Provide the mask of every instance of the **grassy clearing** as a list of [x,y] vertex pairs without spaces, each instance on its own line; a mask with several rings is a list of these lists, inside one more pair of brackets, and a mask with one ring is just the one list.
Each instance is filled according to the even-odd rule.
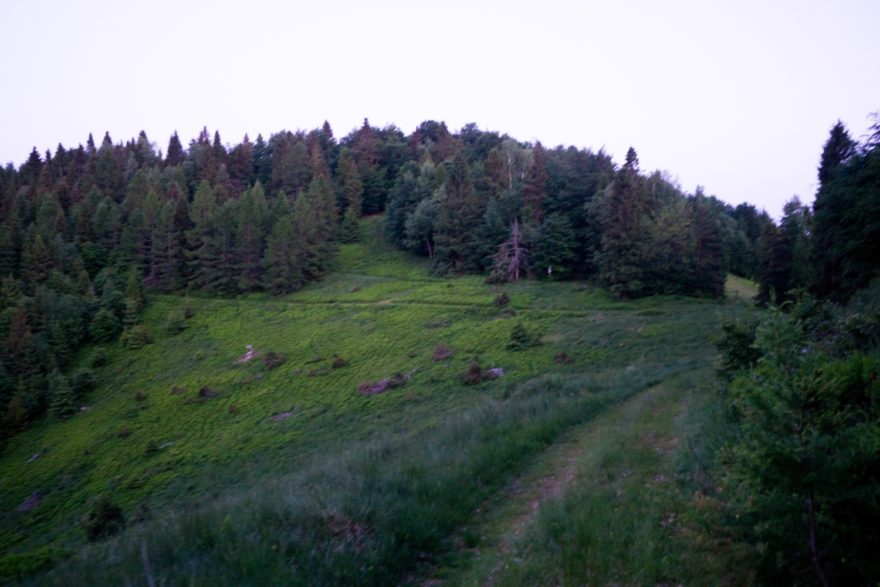
[[746,300],[753,300],[758,294],[758,284],[746,278],[741,277],[728,273],[725,284],[725,292],[728,297],[737,297]]
[[[476,277],[445,279],[430,276],[422,264],[381,244],[378,219],[364,221],[361,243],[341,247],[334,273],[294,295],[281,298],[257,295],[231,300],[191,298],[195,314],[182,334],[163,335],[164,317],[182,301],[172,296],[153,297],[145,319],[157,341],[137,351],[108,346],[109,365],[97,371],[99,387],[87,400],[88,409],[67,422],[42,422],[14,438],[0,460],[0,571],[9,579],[60,560],[50,575],[37,575],[36,583],[146,583],[148,571],[167,583],[230,584],[386,583],[404,579],[420,564],[455,555],[455,538],[480,504],[491,499],[564,432],[665,378],[708,366],[714,358],[709,339],[717,333],[720,317],[739,310],[736,304],[661,297],[621,305],[599,289],[572,283],[523,283],[504,287],[512,302],[502,309],[492,305],[499,292]],[[110,495],[130,520],[138,513],[150,512],[118,538],[86,548],[80,518],[100,494]],[[457,375],[476,359],[484,367],[503,367],[505,377],[476,386],[463,386]],[[410,376],[405,386],[374,396],[359,395],[357,387],[399,373]],[[511,330],[520,322],[544,343],[520,352],[506,349]],[[251,343],[258,353],[283,352],[287,362],[270,371],[259,361],[235,363]],[[434,362],[431,354],[441,341],[456,350],[452,359]],[[41,496],[36,508],[19,512],[19,506],[36,491]],[[553,359],[564,351],[573,362],[560,365]],[[203,387],[217,392],[217,397],[198,398]],[[334,356],[345,359],[345,366],[333,368]]]

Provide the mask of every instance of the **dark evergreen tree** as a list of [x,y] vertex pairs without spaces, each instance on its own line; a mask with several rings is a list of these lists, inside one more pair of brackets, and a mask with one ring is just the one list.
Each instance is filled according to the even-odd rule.
[[691,281],[686,289],[688,293],[704,293],[712,297],[723,297],[726,275],[723,254],[722,242],[719,232],[718,217],[705,197],[698,195],[692,200],[693,212],[693,232],[694,248],[692,256],[693,261]]
[[184,149],[176,131],[170,136],[168,147],[166,151],[165,162],[165,166],[176,166],[182,164],[185,159]]
[[282,294],[291,292],[300,288],[303,283],[304,246],[309,240],[301,238],[305,235],[297,233],[295,224],[299,223],[301,229],[304,223],[302,219],[295,220],[293,213],[286,213],[276,221],[268,238],[265,255],[263,262],[265,279],[264,285],[265,289],[275,294]]
[[116,316],[113,311],[105,307],[101,307],[93,318],[89,327],[89,334],[92,340],[99,343],[112,341],[119,333],[121,328],[119,320]]
[[547,172],[545,151],[539,141],[532,150],[533,161],[528,171],[523,191],[524,215],[536,226],[540,224],[543,218],[544,210],[543,211],[544,201],[547,197],[546,186],[548,177]]
[[474,236],[478,233],[483,212],[483,207],[471,181],[469,166],[463,155],[459,154],[451,161],[448,178],[443,189],[443,195],[439,198],[437,214],[434,224],[433,233],[435,245],[434,258],[435,265],[442,270],[450,270],[454,272],[466,272],[480,269],[481,258],[479,245]]
[[236,234],[236,239],[239,275],[238,287],[240,291],[251,291],[257,288],[262,282],[262,265],[264,234],[266,222],[267,206],[263,189],[259,181],[255,186],[244,193],[238,207]]
[[841,247],[844,240],[842,219],[846,208],[851,204],[847,200],[848,187],[844,178],[838,179],[840,170],[856,152],[856,145],[842,123],[838,121],[831,130],[828,139],[823,147],[818,174],[820,184],[813,207],[814,215],[813,252],[816,274],[814,289],[820,296],[829,296],[840,288],[842,269]]
[[645,271],[644,260],[648,254],[645,228],[646,206],[641,194],[642,180],[638,173],[638,159],[635,151],[631,146],[627,153],[626,162],[604,194],[601,215],[602,232],[601,247],[597,257],[597,263],[602,281],[619,297],[630,297],[642,295],[648,292],[648,286],[645,281]]
[[336,179],[339,191],[339,198],[340,208],[343,210],[353,209],[355,217],[360,217],[363,206],[363,187],[355,161],[349,149],[343,148],[340,152],[336,175]]
[[569,220],[560,213],[551,213],[544,218],[531,237],[532,268],[536,276],[543,276],[555,279],[564,279],[571,276],[575,269],[574,264],[577,258],[575,251],[576,243],[575,232]]

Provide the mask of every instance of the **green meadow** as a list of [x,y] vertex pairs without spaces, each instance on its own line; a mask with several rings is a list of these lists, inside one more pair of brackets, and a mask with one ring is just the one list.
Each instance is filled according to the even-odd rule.
[[[692,496],[718,411],[713,341],[723,320],[746,311],[747,284],[735,283],[737,293],[724,302],[665,296],[621,303],[598,287],[578,282],[523,282],[490,287],[480,276],[434,278],[423,261],[394,250],[382,242],[380,217],[362,221],[360,242],[341,246],[330,275],[285,298],[261,295],[224,299],[190,296],[150,296],[145,321],[155,341],[135,351],[116,344],[106,346],[107,365],[94,368],[98,384],[76,416],[63,422],[46,418],[12,439],[0,456],[0,581],[39,584],[252,585],[331,584],[633,584],[730,582],[729,561],[713,551]],[[106,496],[125,513],[126,530],[104,540],[88,543],[81,522],[100,496]],[[500,367],[502,376],[467,386],[460,377],[477,363],[481,372]],[[167,317],[183,305],[190,315],[183,331],[170,335]],[[533,344],[509,349],[513,329],[522,326]],[[359,389],[387,379],[397,385],[368,396]],[[97,350],[89,347],[78,358],[79,367],[89,366]],[[450,347],[453,355],[435,361],[438,344]],[[277,367],[266,360],[278,354],[285,360]],[[241,362],[250,344],[254,360]]]

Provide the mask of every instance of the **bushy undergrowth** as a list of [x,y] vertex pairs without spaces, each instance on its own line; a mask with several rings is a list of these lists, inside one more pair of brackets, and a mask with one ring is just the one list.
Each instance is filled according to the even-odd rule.
[[788,314],[773,309],[754,330],[754,350],[760,358],[751,367],[744,363],[734,374],[728,396],[730,415],[737,428],[723,455],[725,500],[732,513],[729,525],[757,547],[760,579],[771,583],[874,584],[880,576],[876,554],[880,549],[876,528],[880,522],[880,360],[876,346],[869,345],[856,352],[840,352],[841,347],[850,348],[850,325],[861,318],[842,310],[797,306]]

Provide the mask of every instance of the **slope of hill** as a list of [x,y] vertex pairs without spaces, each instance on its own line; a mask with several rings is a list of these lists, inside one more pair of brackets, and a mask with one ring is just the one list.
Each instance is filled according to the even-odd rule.
[[[722,318],[741,311],[741,304],[669,297],[620,303],[601,290],[579,283],[525,282],[492,288],[481,277],[431,278],[424,263],[387,247],[382,240],[380,218],[362,220],[360,243],[341,246],[333,273],[296,294],[279,298],[257,295],[233,299],[152,297],[145,319],[156,341],[138,350],[107,346],[108,365],[97,370],[98,386],[77,416],[65,422],[45,420],[13,438],[0,459],[0,576],[45,582],[249,584],[383,583],[411,580],[463,557],[460,541],[480,541],[466,530],[479,511],[505,495],[506,488],[564,435],[618,403],[662,382],[697,395],[711,393],[712,342]],[[80,521],[102,495],[123,509],[128,528],[120,535],[88,546]],[[184,331],[173,335],[165,331],[166,316],[184,304],[193,310]],[[78,361],[87,364],[94,349],[85,349]],[[631,574],[652,583],[669,578]],[[247,345],[253,345],[253,360],[245,361]],[[656,538],[675,529],[662,527]],[[49,574],[30,574],[50,566]]]

